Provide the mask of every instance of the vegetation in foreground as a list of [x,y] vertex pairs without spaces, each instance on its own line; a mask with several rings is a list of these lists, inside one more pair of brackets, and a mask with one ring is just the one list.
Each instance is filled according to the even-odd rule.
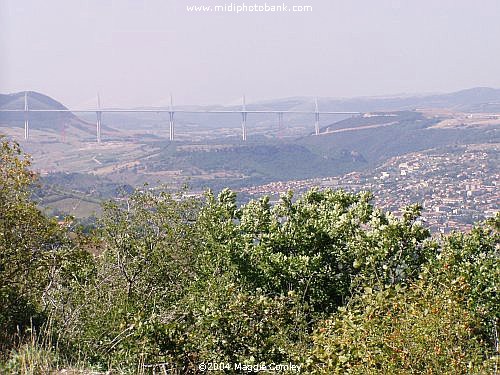
[[[419,222],[419,206],[409,206],[400,218],[373,207],[370,193],[353,194],[342,191],[310,191],[296,198],[289,192],[274,206],[265,196],[238,208],[235,193],[225,189],[217,197],[208,192],[203,200],[145,190],[106,204],[97,228],[90,234],[70,222],[60,223],[44,216],[30,198],[30,187],[35,179],[28,159],[16,145],[2,139],[0,177],[0,372],[44,374],[68,368],[117,373],[149,373],[170,370],[174,373],[200,373],[200,363],[252,364],[291,363],[300,366],[300,373],[323,374],[433,374],[495,374],[498,364],[499,295],[500,271],[498,266],[500,217],[478,224],[471,233],[457,233],[438,239],[431,238],[427,229]],[[232,367],[217,372],[239,373],[243,370]]]

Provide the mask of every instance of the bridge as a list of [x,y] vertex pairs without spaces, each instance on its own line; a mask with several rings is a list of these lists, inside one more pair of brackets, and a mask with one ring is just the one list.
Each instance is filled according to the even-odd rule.
[[196,110],[174,109],[172,97],[170,95],[170,106],[167,108],[143,109],[109,109],[101,108],[100,97],[97,97],[97,109],[30,109],[29,106],[27,93],[25,93],[24,100],[24,109],[2,109],[0,112],[20,112],[24,113],[24,137],[26,141],[30,138],[29,113],[96,113],[96,139],[97,143],[101,143],[101,135],[102,113],[169,113],[169,138],[172,142],[175,138],[175,126],[174,115],[177,113],[202,114],[229,114],[240,113],[242,118],[241,127],[241,134],[243,142],[247,140],[247,114],[277,114],[280,127],[283,125],[283,114],[309,114],[314,115],[314,128],[316,136],[320,134],[320,130],[319,123],[321,115],[361,115],[361,112],[343,111],[319,111],[317,98],[315,101],[315,109],[310,111],[288,110],[248,110],[246,107],[246,101],[244,96],[241,110]]

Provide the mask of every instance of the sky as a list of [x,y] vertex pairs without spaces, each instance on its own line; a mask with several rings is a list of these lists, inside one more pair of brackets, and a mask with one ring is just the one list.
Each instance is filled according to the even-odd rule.
[[[99,91],[104,106],[126,107],[167,105],[171,93],[176,104],[237,104],[244,93],[249,101],[296,96],[345,97],[447,92],[479,86],[500,87],[500,0],[494,0],[138,0],[0,0],[0,93],[9,93],[26,90],[38,91],[51,96],[72,108],[93,107]],[[294,6],[312,6],[312,12],[253,12],[195,12],[187,10],[193,5],[216,6],[262,6],[283,5],[290,9]]]

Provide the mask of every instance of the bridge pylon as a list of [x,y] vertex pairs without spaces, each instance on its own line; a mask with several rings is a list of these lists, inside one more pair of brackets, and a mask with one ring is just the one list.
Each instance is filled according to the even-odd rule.
[[319,125],[320,115],[318,104],[318,101],[316,97],[315,102],[315,135],[319,135],[320,133],[320,129]]
[[101,132],[102,116],[101,105],[100,96],[98,92],[97,97],[97,104],[98,109],[96,112],[97,121],[96,122],[96,139],[98,144],[102,143],[101,142]]
[[283,112],[278,112],[278,136],[281,137],[283,135],[284,129]]
[[175,113],[173,109],[173,100],[172,95],[170,95],[170,99],[169,118],[169,139],[170,141],[174,141],[175,137],[175,130],[174,113]]
[[243,97],[243,103],[242,110],[241,115],[242,113],[242,140],[245,141],[247,140],[247,119],[246,104],[246,100],[244,95]]
[[24,99],[24,139],[27,140],[28,140],[30,135],[29,122],[29,115],[28,98],[28,94],[29,93],[25,92]]

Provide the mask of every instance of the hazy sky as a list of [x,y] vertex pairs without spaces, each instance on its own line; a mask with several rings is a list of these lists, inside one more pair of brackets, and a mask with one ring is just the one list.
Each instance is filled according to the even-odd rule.
[[41,91],[73,107],[93,106],[98,90],[106,106],[164,105],[171,91],[176,103],[216,103],[229,104],[238,102],[244,92],[250,101],[262,99],[292,96],[318,96],[343,97],[425,92],[443,92],[478,86],[500,87],[500,0],[285,0],[285,5],[312,5],[312,12],[193,13],[186,10],[187,5],[263,5],[282,4],[282,1],[261,0],[0,0],[0,92],[6,93],[24,90]]

